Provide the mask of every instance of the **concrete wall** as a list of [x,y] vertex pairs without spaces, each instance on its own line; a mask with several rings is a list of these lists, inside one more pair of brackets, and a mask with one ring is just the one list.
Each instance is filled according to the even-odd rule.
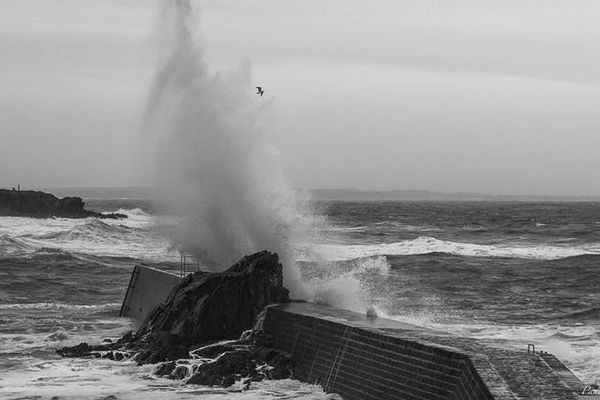
[[149,267],[135,266],[131,276],[130,281],[120,313],[120,316],[133,318],[138,324],[142,322],[148,313],[153,310],[156,306],[167,298],[174,286],[181,282],[181,278],[177,275]]
[[[263,329],[274,338],[276,347],[291,354],[293,358],[295,378],[306,382],[320,384],[328,392],[339,393],[346,400],[385,400],[398,399],[431,400],[508,400],[531,399],[557,400],[582,399],[581,392],[585,386],[560,360],[548,353],[517,351],[498,341],[476,340],[382,318],[369,318],[365,315],[308,303],[292,303],[269,306],[264,314]],[[142,322],[148,313],[168,297],[171,291],[181,280],[180,276],[151,268],[135,266],[120,315]]]
[[360,399],[420,399],[461,399],[484,400],[493,398],[466,355],[438,346],[430,346],[367,330],[341,319],[319,317],[299,314],[289,307],[271,307],[267,313],[263,328],[275,337],[277,347],[292,354],[295,364],[295,377],[303,381],[321,384],[326,391],[340,394],[345,400]]
[[466,338],[386,319],[369,319],[364,315],[306,303],[270,306],[265,315],[262,328],[274,337],[276,347],[291,354],[294,361],[295,378],[306,382],[321,384],[326,391],[340,394],[345,400],[396,399],[435,400],[489,400],[543,399],[548,400],[581,399],[580,393],[584,386],[557,358],[547,353],[528,354],[526,349],[515,351],[498,341],[490,342]]

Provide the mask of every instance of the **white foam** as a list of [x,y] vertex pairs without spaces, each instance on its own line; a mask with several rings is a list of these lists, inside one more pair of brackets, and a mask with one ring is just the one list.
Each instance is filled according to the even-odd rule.
[[385,257],[375,257],[358,260],[344,265],[335,266],[321,263],[311,266],[306,266],[303,271],[309,292],[309,300],[313,302],[362,313],[369,308],[371,298],[376,297],[377,288],[371,286],[371,280],[381,275],[385,276],[389,273],[390,267]]
[[[338,261],[370,257],[381,255],[394,256],[427,254],[437,252],[465,256],[494,257],[503,257],[550,260],[589,254],[600,254],[600,244],[594,244],[585,246],[567,247],[544,245],[528,245],[516,243],[512,244],[490,245],[445,241],[430,237],[423,236],[416,239],[391,243],[360,245],[348,245],[326,244],[316,245],[319,254],[329,260]],[[304,255],[304,261],[315,261]]]
[[249,390],[243,391],[240,384],[227,389],[195,385],[187,385],[180,381],[159,378],[153,375],[155,365],[138,366],[129,361],[118,362],[102,359],[57,359],[52,360],[32,360],[27,368],[4,371],[0,378],[0,398],[40,397],[46,399],[56,396],[62,399],[100,399],[111,395],[121,400],[136,400],[142,398],[149,400],[214,399],[224,399],[245,400],[290,398],[299,399],[335,399],[340,397],[325,394],[320,386],[306,384],[291,380],[267,381],[251,384]]
[[[117,220],[109,219],[100,220],[95,218],[76,219],[58,218],[41,219],[17,217],[0,217],[0,255],[9,256],[28,256],[40,251],[41,249],[60,250],[78,254],[86,254],[96,256],[121,257],[130,257],[155,261],[178,261],[178,254],[172,250],[171,244],[168,238],[157,231],[155,220],[149,215],[138,209],[118,211],[128,215],[130,218]],[[158,222],[166,224],[175,222],[159,218]]]
[[[417,313],[396,314],[392,315],[386,313],[383,308],[376,308],[377,314],[382,317],[455,334],[464,337],[493,340],[499,345],[516,350],[525,352],[529,344],[534,344],[537,351],[541,350],[554,354],[563,362],[585,383],[593,383],[599,381],[598,371],[600,371],[600,339],[597,335],[598,326],[581,323],[568,325],[553,324],[515,325],[496,324],[488,322],[457,322],[447,321],[447,315],[438,314],[436,305],[432,305],[429,311]],[[465,318],[456,318],[462,320],[469,321]]]
[[56,302],[43,302],[41,303],[24,303],[4,304],[0,304],[0,310],[16,310],[20,309],[41,310],[58,310],[62,309],[67,310],[98,310],[108,308],[113,308],[121,305],[121,303],[110,303],[98,305],[89,305],[71,304]]

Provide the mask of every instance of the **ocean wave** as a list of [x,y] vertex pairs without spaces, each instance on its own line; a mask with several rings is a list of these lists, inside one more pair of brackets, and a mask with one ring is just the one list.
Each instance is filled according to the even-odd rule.
[[319,255],[327,260],[338,261],[377,256],[396,256],[441,253],[464,256],[483,257],[495,257],[552,260],[585,255],[600,255],[600,246],[574,247],[565,247],[545,245],[528,245],[518,244],[490,245],[445,241],[430,237],[423,236],[416,239],[391,243],[363,245],[341,245],[327,244],[315,246]]
[[4,304],[0,304],[0,310],[53,310],[98,310],[112,308],[121,306],[121,303],[111,303],[91,305],[76,304],[72,304],[56,302],[39,302],[37,303],[24,303]]
[[[177,255],[170,248],[170,243],[167,235],[156,226],[154,218],[139,208],[126,210],[117,210],[128,214],[131,218],[116,220],[101,220],[96,218],[74,219],[59,218],[53,219],[39,219],[15,217],[0,217],[0,257],[13,257],[18,256],[31,257],[36,255],[49,253],[54,249],[64,251],[74,255],[85,255],[116,257],[126,257],[156,261],[171,261],[176,259]],[[171,224],[171,220],[158,220],[162,223]]]
[[31,252],[34,247],[26,241],[22,239],[15,238],[5,234],[0,234],[0,255],[5,256],[16,256],[24,254]]
[[147,213],[142,209],[138,207],[137,208],[129,209],[125,209],[121,208],[113,212],[127,215],[129,217],[135,217],[152,218],[151,214]]
[[600,307],[591,307],[586,309],[565,314],[561,316],[561,318],[568,319],[582,320],[585,319],[597,319],[600,315]]
[[122,235],[128,235],[134,232],[134,228],[122,225],[109,224],[97,219],[90,219],[85,220],[84,224],[79,224],[67,230],[56,231],[32,237],[33,238],[43,240],[84,240],[88,239],[100,241],[112,240],[115,236]]

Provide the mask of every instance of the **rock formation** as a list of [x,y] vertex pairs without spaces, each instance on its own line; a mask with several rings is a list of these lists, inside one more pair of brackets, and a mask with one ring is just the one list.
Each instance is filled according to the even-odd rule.
[[174,288],[165,302],[156,307],[148,316],[137,333],[127,335],[114,343],[91,346],[84,343],[77,346],[63,348],[57,352],[66,357],[103,357],[117,360],[131,357],[140,364],[164,362],[157,368],[157,374],[175,379],[189,378],[188,383],[226,386],[243,377],[251,380],[287,378],[291,376],[291,359],[285,354],[274,349],[271,338],[263,334],[260,328],[260,313],[269,304],[289,301],[289,292],[283,285],[282,267],[276,254],[264,251],[245,257],[222,273],[198,272],[190,275]]
[[39,191],[13,190],[0,189],[0,216],[8,216],[42,218],[56,217],[69,218],[85,218],[89,217],[118,219],[119,218],[127,218],[125,214],[114,213],[106,214],[85,210],[84,206],[85,204],[80,197],[65,197],[60,199],[51,194]]

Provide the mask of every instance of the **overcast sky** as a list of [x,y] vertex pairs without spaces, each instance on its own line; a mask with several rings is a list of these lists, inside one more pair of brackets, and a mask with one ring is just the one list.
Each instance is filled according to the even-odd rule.
[[[600,195],[600,30],[598,1],[511,0],[376,0],[218,0],[202,2],[201,27],[210,67],[216,71],[250,60],[254,80],[265,88],[267,108],[258,118],[267,138],[280,151],[283,170],[293,186],[312,188],[415,189],[515,194]],[[158,3],[146,0],[0,0],[0,186],[48,187],[146,184],[139,162],[141,114],[154,67],[153,42]]]

